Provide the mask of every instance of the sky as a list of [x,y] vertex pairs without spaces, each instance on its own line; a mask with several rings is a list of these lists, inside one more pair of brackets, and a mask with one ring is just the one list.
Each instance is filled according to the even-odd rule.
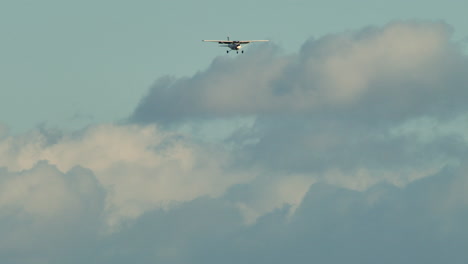
[[[61,1],[0,1],[0,72],[0,259],[2,263],[284,263],[463,263],[467,262],[468,180],[468,89],[468,21],[465,16],[467,4],[460,1],[257,1]],[[231,39],[271,39],[268,43],[249,44],[242,55],[228,54],[214,43],[203,43],[201,39],[223,39],[230,35]]]

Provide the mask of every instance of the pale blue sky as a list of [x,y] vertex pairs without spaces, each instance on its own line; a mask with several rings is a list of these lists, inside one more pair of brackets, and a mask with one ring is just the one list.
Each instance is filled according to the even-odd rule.
[[[0,1],[0,261],[4,263],[174,263],[259,263],[409,263],[466,263],[468,243],[468,166],[468,56],[460,41],[468,38],[467,1],[243,1],[44,1]],[[226,54],[224,48],[200,40],[227,37],[235,39],[271,38],[272,42],[247,45],[245,54]]]
[[299,0],[237,1],[202,0],[196,1],[62,1],[54,0],[32,1],[0,1],[0,32],[2,39],[0,46],[0,90],[0,122],[9,127],[12,132],[22,132],[42,123],[63,128],[76,128],[90,123],[111,122],[128,116],[153,82],[162,75],[189,76],[206,68],[214,57],[223,54],[223,50],[199,40],[222,38],[228,36],[244,39],[269,38],[287,52],[296,52],[302,43],[309,38],[370,25],[381,25],[396,19],[419,19],[442,20],[453,26],[456,38],[468,37],[468,21],[466,17],[467,1],[419,1],[372,1],[368,0],[350,1],[303,1]]

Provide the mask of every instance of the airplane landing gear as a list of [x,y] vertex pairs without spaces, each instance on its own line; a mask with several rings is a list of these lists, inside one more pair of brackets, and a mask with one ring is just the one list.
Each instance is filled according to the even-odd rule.
[[[226,50],[227,55],[230,51],[231,50]],[[236,50],[236,53],[239,54],[239,50]],[[244,52],[244,50],[241,50],[242,55]]]

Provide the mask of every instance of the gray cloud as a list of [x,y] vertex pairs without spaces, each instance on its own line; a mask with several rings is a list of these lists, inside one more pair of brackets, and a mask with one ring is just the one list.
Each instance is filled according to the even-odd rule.
[[452,29],[441,23],[411,23],[392,23],[383,28],[369,28],[359,31],[325,36],[317,40],[311,40],[305,43],[298,54],[282,55],[273,46],[263,45],[247,56],[240,56],[234,59],[223,57],[217,58],[207,70],[199,73],[190,78],[177,79],[165,78],[161,79],[151,88],[149,93],[141,102],[130,119],[135,122],[157,122],[161,123],[186,121],[191,119],[226,118],[233,116],[303,114],[307,113],[308,117],[335,118],[362,120],[369,122],[397,122],[421,116],[451,117],[466,109],[463,99],[468,96],[466,89],[467,80],[468,62],[460,46],[450,41]]
[[[215,246],[217,254],[200,254],[200,263],[220,262],[233,263],[243,261],[262,263],[276,263],[312,261],[330,263],[417,263],[421,262],[436,263],[450,259],[460,263],[467,257],[463,250],[468,233],[459,230],[467,217],[467,210],[461,209],[466,202],[466,196],[455,190],[466,186],[466,170],[458,167],[467,159],[467,108],[464,98],[468,98],[468,59],[461,46],[451,40],[452,29],[443,23],[397,22],[381,28],[371,28],[331,35],[307,41],[297,55],[282,55],[272,46],[262,46],[248,57],[217,58],[208,69],[191,77],[153,86],[129,119],[138,123],[181,124],[252,115],[255,119],[253,126],[240,128],[226,142],[237,147],[233,152],[239,167],[260,167],[265,170],[255,181],[233,188],[225,198],[236,204],[262,200],[267,183],[299,174],[321,183],[313,185],[293,214],[287,203],[258,218],[254,225],[226,239],[228,247]],[[254,208],[257,204],[250,202],[247,208]]]
[[[241,261],[263,263],[303,262],[308,261],[331,263],[374,263],[378,261],[382,263],[439,263],[443,260],[461,264],[468,257],[466,250],[468,233],[464,227],[468,217],[468,205],[466,168],[452,169],[446,168],[421,180],[417,180],[401,189],[389,184],[379,184],[365,191],[355,191],[320,182],[313,184],[293,215],[289,215],[289,207],[285,205],[262,216],[252,225],[244,225],[241,214],[231,194],[217,198],[201,197],[174,207],[169,210],[160,209],[149,211],[121,230],[107,235],[100,234],[98,226],[102,223],[99,216],[102,211],[102,193],[90,177],[89,171],[78,168],[61,177],[65,180],[78,176],[92,181],[79,184],[74,180],[67,183],[65,196],[58,197],[62,205],[57,207],[58,211],[66,214],[66,218],[55,215],[48,221],[43,222],[16,214],[1,212],[2,242],[1,258],[6,263],[75,263],[127,263],[132,260],[141,263],[165,262],[170,263],[237,263]],[[53,166],[43,163],[21,174],[27,177],[32,174],[43,177],[55,177],[50,174],[59,173]],[[81,192],[78,204],[65,202]],[[17,179],[18,175],[7,174],[3,171],[0,178]],[[43,194],[54,192],[54,188],[46,187]],[[54,181],[48,180],[47,185],[56,185]]]
[[221,199],[199,199],[188,203],[169,212],[156,211],[144,216],[132,228],[113,237],[112,242],[120,244],[111,258],[106,259],[101,263],[124,263],[135,256],[154,257],[147,259],[143,258],[141,263],[150,263],[154,261],[166,261],[170,263],[239,263],[239,261],[261,263],[310,262],[333,263],[422,263],[439,263],[444,260],[462,264],[468,256],[465,249],[467,233],[463,223],[468,220],[467,197],[461,190],[467,187],[466,172],[446,169],[423,180],[417,181],[402,189],[386,184],[378,185],[364,192],[353,191],[322,183],[313,185],[292,218],[288,216],[287,207],[276,210],[260,218],[254,225],[248,226],[239,225],[240,216],[232,205]]
[[[143,123],[173,124],[208,123],[212,120],[225,119],[240,116],[255,118],[254,126],[241,128],[228,139],[230,144],[241,147],[236,155],[241,166],[256,166],[260,164],[269,170],[282,171],[288,173],[320,174],[324,178],[331,174],[359,174],[364,186],[377,182],[375,175],[380,175],[380,180],[388,180],[396,184],[403,184],[441,168],[451,162],[457,162],[461,156],[466,156],[466,140],[462,127],[453,133],[438,134],[429,141],[420,141],[428,133],[433,133],[434,127],[443,127],[455,120],[461,120],[466,127],[467,108],[464,98],[468,98],[468,59],[459,45],[451,40],[452,30],[448,25],[441,23],[409,22],[395,22],[380,28],[370,28],[325,36],[319,39],[311,39],[304,44],[298,54],[283,55],[273,46],[263,46],[245,56],[217,58],[208,69],[190,78],[178,79],[163,79],[150,89],[130,118],[132,122]],[[422,120],[430,120],[433,124],[424,131],[406,133],[404,128]]]
[[[254,126],[230,137],[232,144],[244,146],[238,155],[241,159],[240,164],[263,165],[267,168],[290,173],[311,173],[334,178],[339,174],[353,174],[361,179],[363,187],[381,180],[387,180],[397,184],[402,184],[436,171],[450,162],[457,162],[460,157],[466,156],[466,138],[461,127],[456,133],[440,134],[428,141],[419,140],[428,132],[467,115],[467,108],[463,98],[468,98],[467,84],[468,60],[458,44],[451,41],[452,28],[442,23],[396,22],[381,28],[371,28],[326,36],[317,40],[311,39],[304,44],[298,54],[286,56],[271,48],[262,49],[258,58],[221,59],[206,71],[182,82],[176,80],[172,85],[165,87],[178,97],[187,92],[195,94],[182,115],[170,115],[174,104],[155,87],[139,106],[132,117],[137,122],[140,114],[147,113],[146,122],[167,123],[214,118],[227,118],[238,115],[257,117]],[[434,124],[417,133],[395,133],[396,129],[407,127],[422,120],[430,120]],[[234,68],[235,75],[217,74]],[[170,109],[164,108],[157,100],[166,102]],[[156,108],[146,112],[141,109],[152,106]],[[264,58],[266,52],[270,60]]]
[[150,90],[148,95],[144,97],[131,118],[132,121],[145,123],[156,121],[167,122],[182,121],[194,118],[207,118],[230,117],[241,115],[247,115],[260,111],[259,106],[268,111],[269,104],[265,89],[269,89],[269,83],[280,71],[282,67],[281,62],[282,58],[274,56],[276,49],[272,46],[263,45],[263,49],[257,50],[253,56],[240,56],[236,59],[225,57],[219,57],[214,60],[208,70],[197,74],[190,78],[177,79],[169,77],[160,78]]

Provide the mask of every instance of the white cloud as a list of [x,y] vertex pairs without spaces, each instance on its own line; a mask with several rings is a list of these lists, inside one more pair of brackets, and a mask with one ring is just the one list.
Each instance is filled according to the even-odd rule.
[[25,214],[37,216],[41,218],[53,218],[56,214],[60,214],[62,210],[67,209],[68,205],[73,203],[72,198],[68,196],[65,179],[61,173],[51,166],[44,164],[38,164],[34,171],[30,171],[16,174],[7,174],[7,179],[3,179],[0,204],[4,206],[10,206],[16,208],[20,208]]
[[[284,175],[272,177],[270,176],[263,175],[248,183],[249,187],[245,186],[238,186],[239,190],[232,191],[228,197],[234,202],[244,217],[245,224],[254,224],[258,218],[273,211],[280,209],[284,207],[288,207],[289,215],[292,216],[301,203],[303,198],[312,184],[316,181],[315,177],[311,177],[311,175]],[[241,188],[246,188],[247,190],[242,191]]]
[[[47,144],[46,135],[37,130],[23,136],[11,136],[0,142],[0,154],[5,158],[0,161],[0,165],[12,171],[19,171],[31,169],[38,161],[45,160],[65,173],[77,165],[89,169],[93,172],[100,184],[108,191],[106,209],[108,216],[108,223],[112,226],[126,219],[134,219],[146,211],[157,208],[164,208],[175,202],[189,201],[205,195],[213,197],[220,196],[231,185],[248,181],[255,176],[250,172],[232,172],[225,169],[229,164],[229,154],[216,146],[203,145],[197,145],[181,135],[160,131],[154,126],[120,126],[107,124],[91,127],[74,135],[65,135],[57,138],[55,144]],[[50,196],[43,199],[53,198],[54,193],[50,191]]]
[[[250,56],[240,56],[236,59],[218,57],[208,69],[190,78],[178,79],[162,79],[154,85],[147,96],[143,99],[131,118],[137,122],[153,122],[168,123],[200,118],[226,118],[238,116],[310,113],[354,114],[356,118],[389,118],[398,120],[410,118],[425,113],[432,115],[455,114],[453,107],[447,106],[447,101],[454,96],[460,97],[467,96],[464,86],[468,80],[463,73],[468,69],[468,64],[463,57],[460,47],[451,42],[451,30],[447,25],[440,23],[406,23],[401,22],[389,24],[383,28],[370,28],[359,31],[325,36],[320,39],[307,41],[298,54],[285,56],[277,54],[277,50],[271,46],[261,46]],[[457,108],[467,109],[461,100],[451,101]],[[370,109],[379,107],[373,113],[369,113]]]
[[[425,24],[403,24],[395,23],[388,25],[384,30],[370,30],[359,35],[353,33],[331,36],[320,45],[327,49],[325,56],[318,58],[311,56],[305,64],[308,69],[319,71],[320,80],[319,91],[332,103],[345,104],[357,102],[361,96],[369,90],[379,89],[373,86],[373,82],[383,79],[400,79],[413,78],[419,81],[424,82],[432,78],[439,69],[437,63],[446,55],[449,37],[449,33],[444,25],[438,24],[429,26]],[[313,84],[313,79],[308,81]]]
[[2,260],[9,264],[10,259],[15,259],[19,262],[46,261],[70,251],[79,252],[83,250],[74,248],[95,241],[102,227],[101,217],[104,206],[105,193],[90,171],[79,167],[75,167],[65,174],[61,172],[54,166],[43,161],[36,164],[33,168],[16,172],[12,172],[5,169],[0,170],[0,234],[0,253]]

